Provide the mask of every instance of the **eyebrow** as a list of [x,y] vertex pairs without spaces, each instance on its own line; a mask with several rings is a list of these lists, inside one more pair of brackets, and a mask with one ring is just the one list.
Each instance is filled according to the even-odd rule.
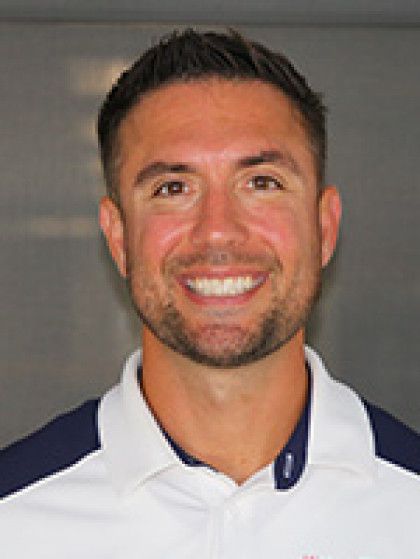
[[[298,177],[302,179],[303,175],[300,167],[294,157],[288,151],[272,150],[266,150],[256,154],[242,157],[237,161],[235,166],[240,169],[257,166],[266,163],[279,163],[287,168]],[[137,174],[134,183],[136,186],[140,186],[142,182],[166,173],[192,173],[197,172],[195,168],[188,164],[179,162],[177,163],[170,163],[162,161],[156,161],[141,169]]]
[[158,161],[150,164],[140,170],[136,176],[134,184],[139,185],[143,182],[147,180],[166,173],[191,173],[195,170],[192,166],[182,163],[167,163],[162,161]]
[[287,151],[273,150],[268,150],[266,151],[262,151],[258,154],[244,157],[239,159],[238,164],[238,168],[245,168],[255,166],[266,163],[278,163],[287,168],[294,174],[300,178],[304,177],[302,171],[295,158]]

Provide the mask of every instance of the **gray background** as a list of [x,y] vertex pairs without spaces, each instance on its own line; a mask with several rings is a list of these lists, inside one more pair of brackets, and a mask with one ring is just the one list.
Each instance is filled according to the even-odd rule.
[[420,353],[416,323],[420,308],[419,216],[420,80],[420,8],[412,2],[382,2],[379,9],[375,2],[332,3],[289,3],[265,2],[240,8],[240,1],[207,3],[207,12],[198,4],[161,2],[158,8],[132,2],[89,2],[0,2],[0,182],[0,229],[1,245],[0,290],[0,446],[36,428],[57,413],[102,392],[118,378],[124,357],[139,344],[139,324],[129,308],[127,294],[108,258],[96,224],[97,205],[102,189],[93,129],[95,116],[102,96],[120,70],[164,32],[172,30],[173,23],[238,24],[244,33],[288,54],[317,90],[323,91],[329,110],[330,149],[328,178],[339,186],[344,202],[344,218],[338,253],[325,277],[324,294],[312,318],[308,336],[336,376],[420,430]]

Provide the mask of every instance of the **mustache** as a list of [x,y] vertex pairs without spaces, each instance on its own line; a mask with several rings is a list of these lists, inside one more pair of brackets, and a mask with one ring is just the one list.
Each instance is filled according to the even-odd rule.
[[249,265],[261,267],[267,271],[278,270],[282,270],[283,266],[280,260],[272,255],[262,254],[252,254],[236,251],[238,250],[216,249],[211,249],[204,252],[195,253],[186,255],[182,255],[171,258],[166,264],[165,268],[165,272],[171,274],[178,271],[195,266],[222,266],[239,264],[244,265]]

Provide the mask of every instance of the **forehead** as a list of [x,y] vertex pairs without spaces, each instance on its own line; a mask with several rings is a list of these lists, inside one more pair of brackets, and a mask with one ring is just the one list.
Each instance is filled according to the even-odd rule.
[[121,124],[119,131],[119,145],[123,163],[135,152],[143,161],[158,156],[164,158],[189,158],[218,155],[231,151],[239,156],[249,152],[279,148],[293,151],[294,155],[313,167],[313,158],[307,134],[300,114],[287,97],[276,87],[257,80],[229,80],[221,78],[172,83],[147,94],[131,109]]

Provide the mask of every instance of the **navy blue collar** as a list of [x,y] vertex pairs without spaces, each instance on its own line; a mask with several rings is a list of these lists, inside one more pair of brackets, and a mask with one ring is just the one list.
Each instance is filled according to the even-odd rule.
[[[305,467],[307,454],[311,402],[312,384],[312,375],[308,364],[307,363],[308,378],[309,376],[307,401],[298,423],[288,441],[274,461],[274,476],[276,489],[281,490],[287,490],[294,486],[300,478]],[[204,466],[215,469],[186,452],[177,442],[173,440],[163,427],[159,425],[165,437],[180,460],[185,464],[189,466]],[[141,384],[141,366],[138,369],[138,380],[140,386]]]
[[297,483],[301,476],[306,465],[309,431],[309,425],[311,408],[312,380],[312,375],[308,364],[307,366],[308,376],[308,393],[305,407],[295,428],[287,443],[274,461],[274,472],[276,489],[283,490],[289,489]]

